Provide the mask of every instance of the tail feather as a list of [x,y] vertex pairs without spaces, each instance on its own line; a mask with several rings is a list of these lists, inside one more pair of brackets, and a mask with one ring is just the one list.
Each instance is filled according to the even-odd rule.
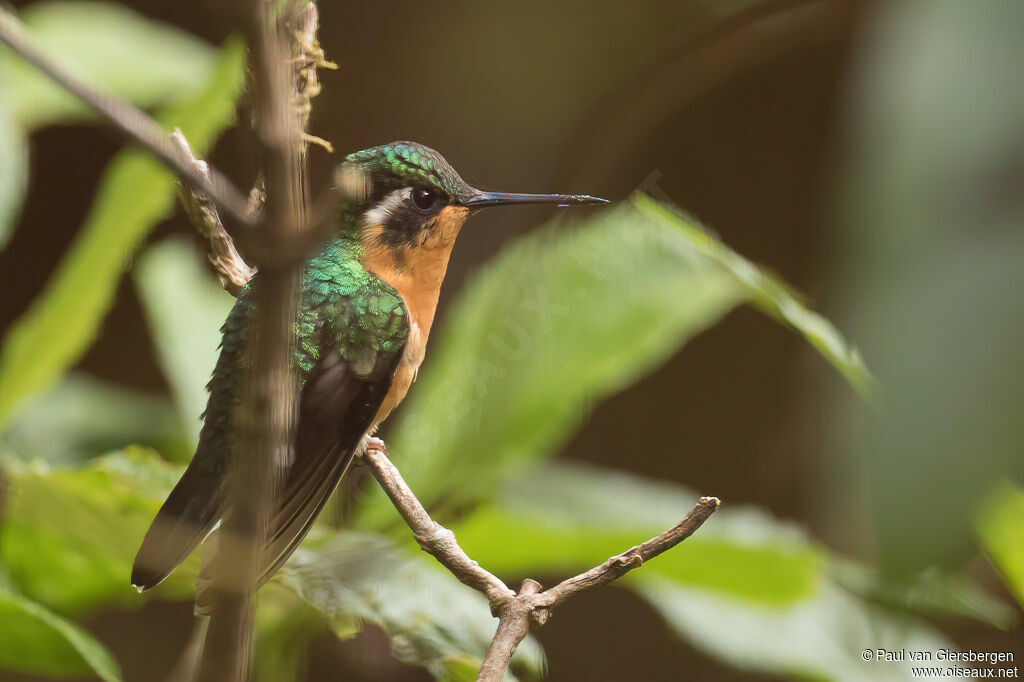
[[[270,534],[256,569],[256,590],[266,583],[287,560],[309,531],[314,521],[346,472],[358,445],[334,457],[321,459],[315,468],[305,476],[292,501],[276,511],[271,520]],[[202,565],[196,586],[195,615],[211,615],[213,600],[213,562],[218,550],[219,530],[213,532],[204,544],[202,552]]]
[[132,585],[141,592],[152,588],[166,578],[192,551],[209,533],[220,517],[223,495],[220,477],[201,471],[194,461],[188,468],[161,508],[149,529],[137,554],[133,566],[131,580]]

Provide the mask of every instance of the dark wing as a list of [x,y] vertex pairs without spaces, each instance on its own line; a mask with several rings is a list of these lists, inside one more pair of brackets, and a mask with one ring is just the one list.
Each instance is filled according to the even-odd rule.
[[[291,459],[278,493],[276,507],[270,519],[267,538],[256,573],[258,588],[270,579],[295,551],[346,471],[387,394],[408,335],[408,318],[400,299],[386,296],[386,324],[361,317],[361,301],[346,301],[343,305],[353,312],[332,325],[327,325],[319,347],[323,348],[316,363],[307,375],[299,397],[299,410]],[[196,598],[196,613],[205,613],[210,606],[209,573],[205,566],[198,584]],[[375,322],[372,328],[353,331],[351,327]]]
[[270,534],[257,584],[262,584],[271,577],[290,555],[304,536],[343,475],[389,390],[401,353],[380,353],[372,370],[366,374],[357,374],[354,364],[343,359],[336,349],[325,355],[302,390],[293,462],[288,472],[278,497],[279,504],[270,524]]
[[238,400],[239,377],[242,371],[240,360],[244,343],[250,306],[248,289],[236,303],[223,326],[221,351],[209,387],[210,395],[196,452],[185,472],[162,506],[147,532],[133,564],[131,583],[140,591],[148,590],[161,582],[178,566],[207,535],[220,518],[224,495],[224,475],[231,445],[232,419]]
[[[387,293],[373,298],[376,320],[361,319],[365,306],[358,300],[334,300],[333,323],[318,323],[314,343],[300,344],[308,358],[316,358],[302,382],[294,441],[289,463],[277,495],[277,506],[270,520],[268,539],[257,573],[260,585],[270,578],[300,543],[346,470],[387,393],[400,358],[408,332],[407,317],[400,299]],[[132,583],[144,590],[156,584],[174,569],[206,535],[221,516],[224,494],[223,487],[225,452],[214,458],[201,456],[201,448],[155,520],[136,559]],[[196,609],[199,613],[209,605],[208,576],[205,567],[197,585]],[[211,410],[218,395],[217,386],[213,386],[206,427],[219,415]],[[238,401],[228,401],[227,412]],[[229,432],[231,428],[220,428],[215,433]],[[230,350],[226,344],[221,358]],[[204,566],[208,557],[204,551]]]

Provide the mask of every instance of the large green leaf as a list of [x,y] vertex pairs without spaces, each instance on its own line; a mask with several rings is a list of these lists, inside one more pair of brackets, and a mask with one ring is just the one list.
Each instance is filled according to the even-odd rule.
[[[21,593],[63,613],[80,613],[108,603],[141,604],[141,599],[129,584],[130,565],[147,527],[182,470],[163,461],[156,453],[139,447],[95,459],[81,468],[58,468],[39,462],[6,461],[3,471],[9,487],[0,536],[0,555],[11,579]],[[198,562],[193,559],[157,589],[165,596],[184,598],[191,595]]]
[[119,666],[107,650],[88,633],[37,603],[9,590],[0,588],[0,667],[51,677],[95,675],[107,682],[120,682]]
[[148,445],[157,449],[166,457],[181,459],[191,455],[192,449],[175,409],[167,400],[96,380],[82,374],[71,374],[51,389],[32,398],[0,436],[0,453],[11,454],[22,460],[41,460],[51,463],[69,464],[95,457],[132,444]]
[[433,501],[443,493],[450,504],[485,498],[508,473],[553,453],[579,426],[589,402],[627,386],[670,356],[685,341],[711,325],[740,301],[744,291],[718,265],[694,252],[685,236],[672,225],[653,220],[626,204],[594,215],[584,226],[545,231],[526,237],[502,253],[468,284],[445,321],[396,431],[387,440],[407,480],[423,501]]
[[453,506],[485,498],[504,476],[553,453],[572,434],[591,402],[626,386],[662,362],[690,338],[710,326],[735,305],[746,301],[797,329],[862,393],[872,381],[858,354],[825,319],[806,308],[782,281],[715,240],[698,224],[645,196],[636,196],[630,204],[600,212],[580,227],[546,231],[526,237],[504,252],[468,285],[446,320],[430,358],[389,443],[412,487],[424,498]]
[[678,228],[689,241],[691,248],[724,267],[745,290],[747,301],[762,311],[791,326],[800,333],[832,364],[861,395],[867,396],[870,390],[872,378],[859,353],[828,320],[806,307],[799,296],[779,277],[763,267],[756,265],[710,235],[700,224],[669,206],[642,194],[636,194],[633,199],[634,206],[653,220],[673,225]]
[[[873,660],[877,650],[935,652],[939,649],[955,650],[955,646],[937,631],[922,622],[887,612],[879,607],[865,604],[833,584],[825,582],[812,597],[789,605],[755,609],[747,602],[674,582],[661,576],[641,570],[632,585],[665,619],[676,632],[704,651],[735,666],[767,674],[834,682],[914,680],[909,660],[901,663]],[[866,661],[861,657],[866,651],[872,660]]]
[[[34,3],[19,14],[35,41],[46,49],[47,55],[83,82],[102,91],[119,95],[148,108],[203,87],[216,63],[216,52],[207,44],[175,28],[144,18],[119,3],[73,1]],[[91,115],[89,108],[32,67],[5,50],[0,55],[0,68],[15,118],[25,127],[31,129],[57,122],[84,118]]]
[[26,187],[28,172],[28,147],[25,133],[15,121],[11,109],[11,94],[9,86],[0,73],[0,250],[4,247],[9,239],[19,214]]
[[[451,574],[417,550],[412,554],[393,545],[389,540],[373,534],[346,532],[337,535],[317,549],[299,549],[283,570],[283,581],[336,626],[334,630],[344,637],[354,633],[352,617],[378,625],[391,637],[393,653],[401,660],[426,667],[436,677],[447,680],[473,679],[497,625],[484,596],[458,582]],[[537,677],[544,668],[543,654],[534,639],[526,639],[513,657],[512,672]]]
[[[136,245],[158,221],[168,216],[173,208],[175,176],[158,162],[139,150],[128,150],[120,154],[109,166],[85,225],[46,288],[30,309],[12,325],[0,350],[0,424],[1,428],[24,398],[47,387],[72,365],[91,343],[112,300],[119,279]],[[241,86],[243,55],[241,45],[234,43],[225,48],[219,62],[204,90],[192,99],[172,106],[158,118],[165,126],[180,126],[199,155],[208,149],[233,118],[235,102]]]
[[[634,590],[653,604],[680,635],[708,653],[730,664],[769,674],[784,674],[830,680],[908,679],[908,670],[886,662],[865,665],[860,657],[863,650],[952,646],[910,612],[964,616],[1006,626],[1010,615],[1006,606],[969,584],[953,582],[942,577],[900,586],[885,582],[874,572],[831,556],[796,527],[775,520],[757,509],[726,506],[715,513],[691,538],[624,577],[618,585]],[[504,492],[453,528],[465,552],[489,570],[516,579],[532,575],[571,575],[594,566],[676,524],[691,507],[697,496],[675,485],[581,465],[548,464],[509,482]]]
[[157,244],[144,252],[135,270],[136,282],[156,345],[161,366],[170,384],[183,421],[188,425],[193,444],[197,442],[201,425],[200,416],[205,408],[207,399],[205,388],[216,362],[220,327],[235,299],[224,291],[202,267],[199,254],[182,238]]
[[[504,491],[493,503],[483,506],[453,528],[462,546],[472,558],[492,571],[517,576],[558,573],[569,574],[585,570],[675,525],[691,508],[698,496],[675,485],[581,465],[549,464],[509,482]],[[761,512],[750,508],[725,508],[715,513],[693,537],[643,567],[643,573],[656,573],[677,582],[760,604],[793,603],[817,591],[824,558],[821,551],[809,542],[797,528],[774,521]]]

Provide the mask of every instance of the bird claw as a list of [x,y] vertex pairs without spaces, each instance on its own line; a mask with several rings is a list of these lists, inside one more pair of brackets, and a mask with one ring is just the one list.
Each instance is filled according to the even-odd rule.
[[388,455],[385,443],[382,439],[374,436],[366,436],[364,440],[365,450],[368,451],[373,450],[386,456]]

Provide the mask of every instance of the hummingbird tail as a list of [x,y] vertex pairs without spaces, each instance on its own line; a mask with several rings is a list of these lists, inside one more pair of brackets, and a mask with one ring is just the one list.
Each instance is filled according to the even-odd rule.
[[134,561],[131,578],[132,585],[141,592],[151,589],[165,579],[192,551],[207,535],[219,519],[223,498],[221,478],[200,470],[194,460],[170,494],[148,530]]
[[[283,503],[272,516],[269,538],[256,569],[256,589],[265,584],[288,559],[308,532],[317,516],[346,472],[360,443],[358,443],[331,457],[318,458],[308,470],[292,470],[283,495]],[[204,544],[202,554],[202,567],[196,582],[195,615],[210,615],[213,602],[213,580],[211,567],[218,548],[219,531],[215,530]]]

